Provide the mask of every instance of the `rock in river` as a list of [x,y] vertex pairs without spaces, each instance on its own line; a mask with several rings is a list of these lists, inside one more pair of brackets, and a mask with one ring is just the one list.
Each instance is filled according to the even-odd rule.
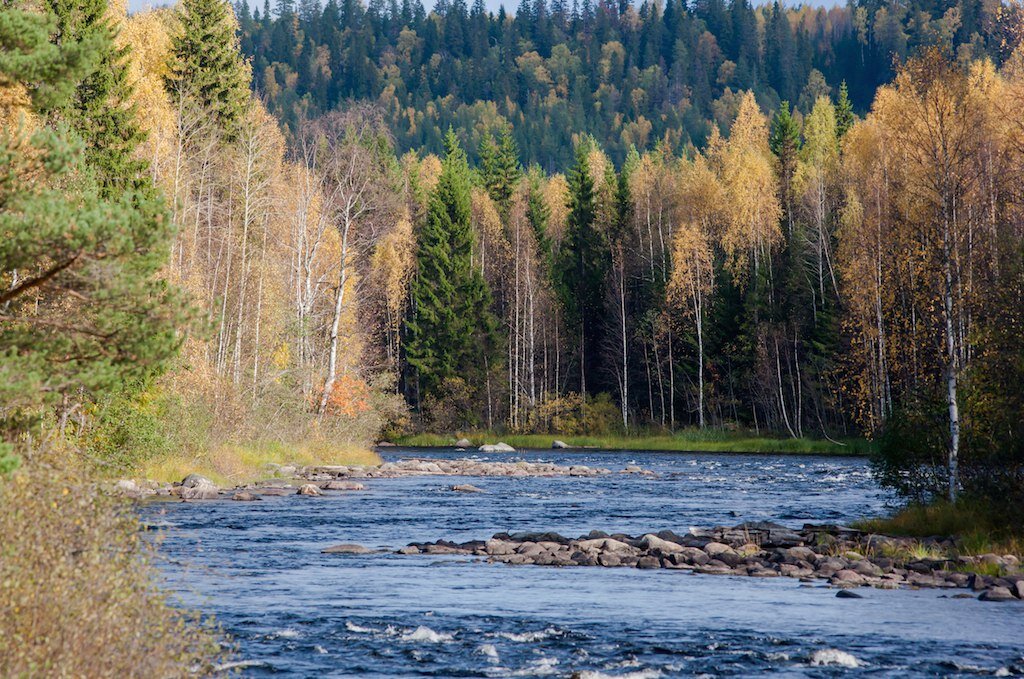
[[473,493],[482,493],[487,492],[482,489],[471,484],[460,484],[456,485],[452,485],[450,488],[451,490],[456,492]]
[[478,449],[482,452],[492,453],[497,452],[515,452],[515,448],[503,442],[500,442],[496,444],[487,444],[483,445]]
[[472,443],[468,439],[464,438],[461,438],[455,443],[455,447],[464,449],[472,447]]
[[303,484],[298,490],[296,494],[306,496],[320,496],[323,494],[318,487],[313,484]]
[[563,441],[559,440],[554,440],[552,444],[552,449],[565,449],[571,447]]
[[351,481],[335,480],[331,480],[321,484],[320,488],[324,490],[360,491],[365,489],[365,486],[361,483]]
[[354,555],[371,554],[375,551],[361,545],[349,543],[344,543],[325,548],[320,552],[326,554],[349,554]]

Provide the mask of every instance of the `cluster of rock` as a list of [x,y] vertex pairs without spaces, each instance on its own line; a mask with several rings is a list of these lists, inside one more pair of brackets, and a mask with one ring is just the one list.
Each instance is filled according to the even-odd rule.
[[[850,589],[860,587],[895,588],[967,588],[979,593],[983,601],[1007,601],[1024,599],[1024,574],[1016,557],[990,554],[975,557],[925,558],[915,556],[912,541],[864,533],[843,527],[806,525],[799,532],[767,521],[705,531],[692,528],[686,536],[667,531],[637,537],[594,531],[578,538],[568,538],[556,533],[500,533],[485,541],[413,543],[399,550],[399,554],[461,554],[485,557],[487,561],[513,564],[568,567],[577,566],[624,567],[683,570],[704,574],[797,578],[805,582],[825,582],[843,589],[839,595],[857,597]],[[1001,575],[984,575],[968,571],[981,565]],[[952,547],[936,541],[935,550]]]
[[183,500],[205,500],[228,499],[239,501],[254,501],[264,497],[293,495],[310,496],[321,496],[326,491],[357,491],[366,489],[364,484],[349,480],[329,479],[318,484],[304,483],[293,485],[273,481],[227,489],[220,488],[208,478],[198,474],[190,474],[181,481],[170,484],[151,481],[120,480],[114,485],[113,492],[119,495],[135,499],[154,497],[179,498]]
[[[428,459],[408,458],[374,467],[333,465],[312,467],[300,470],[299,476],[311,480],[327,480],[333,478],[392,478],[414,476],[431,476],[524,477],[553,477],[557,476],[590,477],[611,474],[610,469],[578,465],[565,466],[543,462],[511,461],[507,462],[479,460],[466,458],[454,459]],[[644,473],[637,467],[627,467],[622,473]]]

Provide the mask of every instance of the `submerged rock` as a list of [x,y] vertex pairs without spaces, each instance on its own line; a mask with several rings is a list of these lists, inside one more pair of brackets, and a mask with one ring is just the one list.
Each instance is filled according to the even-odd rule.
[[235,501],[255,501],[261,499],[247,491],[241,491],[234,494],[231,499]]
[[321,550],[321,553],[326,554],[351,554],[356,555],[371,554],[375,551],[361,545],[349,543],[345,543],[328,547]]

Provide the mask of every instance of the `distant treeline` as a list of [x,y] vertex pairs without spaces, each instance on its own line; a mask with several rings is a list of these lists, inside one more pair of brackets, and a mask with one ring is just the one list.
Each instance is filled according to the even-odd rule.
[[571,164],[574,136],[585,132],[600,140],[611,159],[619,165],[633,145],[641,152],[662,141],[676,153],[690,143],[701,148],[715,126],[723,133],[736,114],[742,92],[752,90],[764,110],[775,110],[783,100],[806,116],[820,95],[836,94],[844,81],[856,111],[866,111],[878,86],[893,79],[894,67],[923,46],[940,46],[961,61],[987,56],[999,63],[1014,37],[1001,2],[914,0],[902,3],[867,0],[833,8],[769,5],[754,8],[746,0],[646,1],[637,6],[628,1],[522,0],[514,14],[487,12],[482,1],[440,0],[429,14],[418,0],[327,0],[280,0],[272,5],[268,2],[252,13],[247,3],[238,4],[242,51],[252,59],[254,85],[273,113],[293,129],[297,121],[343,106],[347,100],[371,100],[383,109],[399,150],[442,151],[444,130],[453,125],[472,156],[485,132],[511,125],[524,162],[553,171]]

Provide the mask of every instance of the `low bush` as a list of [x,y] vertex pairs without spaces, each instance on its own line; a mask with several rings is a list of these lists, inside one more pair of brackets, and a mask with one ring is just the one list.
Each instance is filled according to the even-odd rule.
[[154,564],[155,547],[128,506],[101,493],[83,470],[52,466],[28,456],[20,468],[0,481],[0,675],[7,677],[173,677],[212,674],[226,654],[210,621],[180,609],[160,588]]

